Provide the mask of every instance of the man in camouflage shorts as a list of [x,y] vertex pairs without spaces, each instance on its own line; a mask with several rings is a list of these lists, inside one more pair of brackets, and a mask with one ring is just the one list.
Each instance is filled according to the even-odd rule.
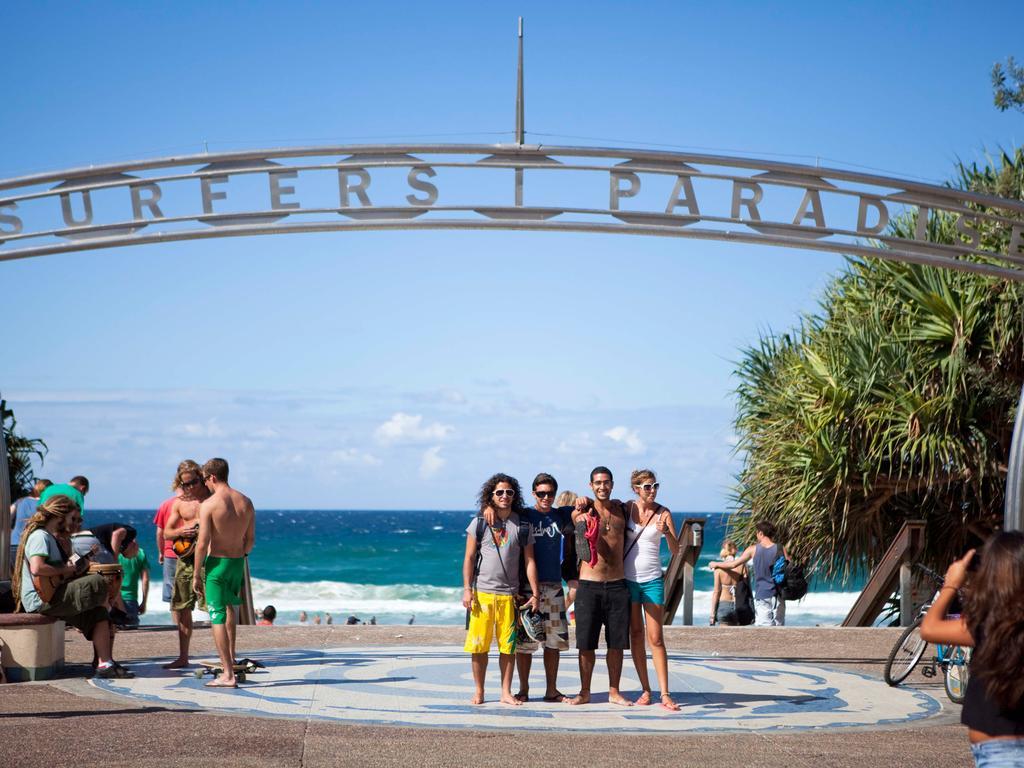
[[[543,642],[546,685],[544,698],[545,702],[560,702],[566,697],[558,691],[556,683],[561,651],[569,649],[565,599],[561,574],[562,531],[572,531],[571,507],[553,508],[558,483],[551,474],[541,473],[534,480],[532,486],[536,507],[524,509],[525,515],[533,530],[536,566],[540,592],[540,607],[545,635]],[[542,643],[521,639],[517,647],[516,657],[520,688],[515,698],[525,702],[529,700],[529,677],[532,664],[532,655]]]

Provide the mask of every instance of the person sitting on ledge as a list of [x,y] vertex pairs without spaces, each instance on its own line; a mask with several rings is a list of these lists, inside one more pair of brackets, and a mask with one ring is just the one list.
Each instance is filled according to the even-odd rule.
[[88,559],[82,558],[75,563],[68,562],[69,553],[61,547],[59,537],[64,530],[72,529],[81,517],[80,507],[67,496],[57,495],[38,505],[36,512],[26,525],[18,550],[12,587],[17,598],[17,610],[41,614],[62,620],[81,630],[85,638],[92,641],[97,659],[96,678],[131,678],[135,675],[113,660],[113,635],[110,624],[108,608],[109,602],[108,583],[101,574],[87,574]]

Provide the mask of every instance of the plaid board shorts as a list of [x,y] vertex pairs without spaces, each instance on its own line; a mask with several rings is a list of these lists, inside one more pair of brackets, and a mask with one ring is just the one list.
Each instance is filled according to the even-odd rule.
[[[565,597],[561,582],[541,582],[539,586],[540,594],[539,606],[545,633],[544,648],[565,651],[569,649]],[[540,643],[527,640],[521,640],[517,648],[517,653],[531,654],[540,647]]]

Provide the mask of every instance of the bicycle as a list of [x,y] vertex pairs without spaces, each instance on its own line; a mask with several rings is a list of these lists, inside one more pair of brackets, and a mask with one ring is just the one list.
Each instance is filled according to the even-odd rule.
[[[943,581],[941,576],[925,566],[917,564],[936,584],[936,592],[932,599],[922,607],[915,621],[905,629],[890,652],[883,671],[883,678],[888,685],[897,686],[909,676],[921,661],[929,645],[920,635],[920,626]],[[951,701],[958,704],[963,702],[969,675],[970,648],[936,644],[936,654],[921,672],[926,677],[935,677],[940,666],[943,672],[945,692]]]

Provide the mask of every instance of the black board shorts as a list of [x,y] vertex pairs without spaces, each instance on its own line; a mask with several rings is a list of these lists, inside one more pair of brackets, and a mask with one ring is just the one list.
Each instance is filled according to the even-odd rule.
[[629,649],[630,604],[628,588],[625,579],[608,582],[580,580],[575,599],[576,641],[578,650],[594,650],[598,647],[602,625],[605,629],[605,642],[609,649]]

